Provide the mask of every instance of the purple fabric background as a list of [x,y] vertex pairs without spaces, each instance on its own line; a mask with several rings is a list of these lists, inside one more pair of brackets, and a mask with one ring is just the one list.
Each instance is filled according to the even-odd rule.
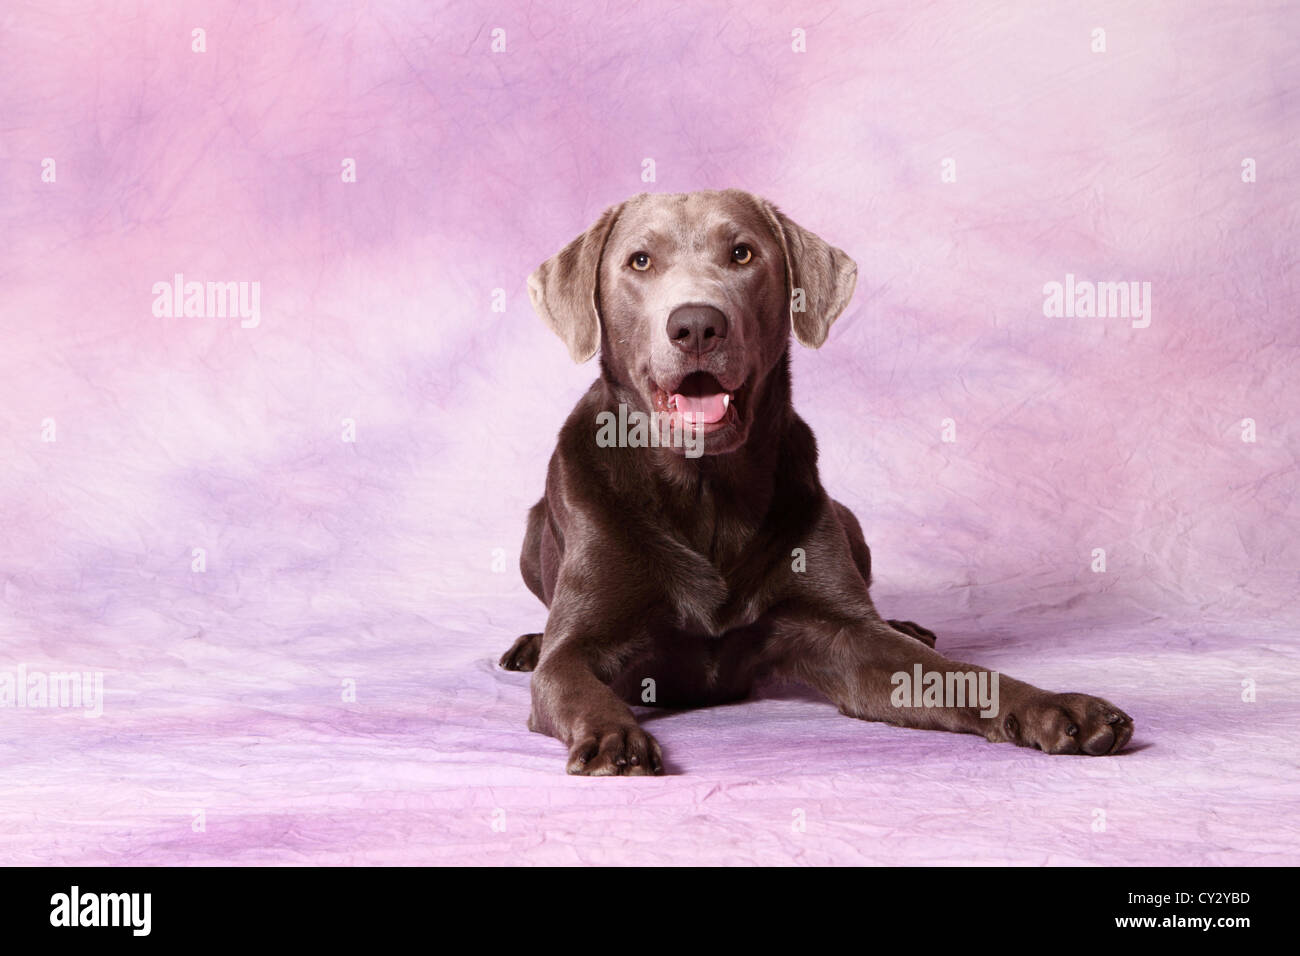
[[[9,863],[1300,863],[1297,414],[1300,15],[1282,3],[804,4],[469,4],[199,3],[111,7],[79,2],[8,5],[0,38],[0,214],[5,250],[0,267],[0,668],[103,671],[107,702],[96,720],[71,710],[0,709],[0,860]],[[820,352],[795,351],[796,404],[820,436],[824,484],[859,514],[876,557],[878,606],[940,631],[940,650],[1043,685],[1106,695],[1136,717],[1135,745],[1117,759],[1054,758],[977,739],[854,722],[800,689],[778,688],[744,705],[651,718],[675,774],[658,780],[565,778],[561,745],[525,730],[529,678],[493,666],[513,638],[545,621],[515,570],[526,508],[538,497],[555,432],[595,369],[573,366],[528,305],[526,274],[627,194],[728,186],[752,189],[856,258],[857,295]],[[1066,277],[1151,282],[1153,321],[1044,317],[1042,287]],[[154,317],[152,286],[180,271],[192,279],[261,282],[261,320]],[[191,52],[192,28],[207,29],[207,53]],[[1106,573],[1091,572],[1092,548],[1107,549]],[[358,182],[341,182],[343,158],[356,158]],[[1106,29],[1107,52],[1090,51],[1092,28]],[[191,571],[192,548],[207,549],[207,572]],[[792,29],[807,30],[807,53],[791,51]],[[490,52],[494,27],[506,30],[506,53]],[[943,158],[956,160],[957,182],[940,181]],[[1242,182],[1242,159],[1255,159],[1259,181]]]

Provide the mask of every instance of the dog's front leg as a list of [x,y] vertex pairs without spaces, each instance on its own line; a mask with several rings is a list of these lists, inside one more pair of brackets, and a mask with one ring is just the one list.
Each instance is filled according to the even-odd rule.
[[532,710],[528,725],[531,730],[556,737],[569,748],[567,771],[571,774],[594,775],[647,775],[663,773],[663,758],[659,743],[639,726],[629,706],[617,697],[609,685],[644,635],[638,623],[613,619],[591,620],[590,602],[569,601],[559,594],[551,609],[542,643],[542,652],[531,683]]
[[983,668],[947,659],[930,648],[902,634],[874,615],[848,619],[808,613],[782,615],[777,622],[778,670],[809,683],[827,695],[846,715],[910,727],[980,734],[993,742],[1008,741],[1054,754],[1111,755],[1124,747],[1132,736],[1133,722],[1123,711],[1103,699],[1076,693],[1053,693]]

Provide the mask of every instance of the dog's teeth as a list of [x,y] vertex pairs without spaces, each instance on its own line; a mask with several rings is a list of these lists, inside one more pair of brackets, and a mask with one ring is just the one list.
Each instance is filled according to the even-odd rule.
[[724,394],[723,402],[722,402],[724,409],[728,408],[731,400],[731,394]]

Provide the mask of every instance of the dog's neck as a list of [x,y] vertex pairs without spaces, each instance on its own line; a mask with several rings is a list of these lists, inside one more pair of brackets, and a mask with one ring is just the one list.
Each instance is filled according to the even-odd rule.
[[[753,391],[750,425],[745,442],[734,451],[691,458],[678,449],[660,448],[644,449],[653,466],[640,472],[644,492],[673,520],[671,525],[688,530],[691,547],[722,565],[744,551],[753,537],[763,532],[775,510],[805,510],[806,498],[817,490],[816,452],[810,431],[792,410],[788,350]],[[627,400],[622,387],[607,379],[612,401]]]

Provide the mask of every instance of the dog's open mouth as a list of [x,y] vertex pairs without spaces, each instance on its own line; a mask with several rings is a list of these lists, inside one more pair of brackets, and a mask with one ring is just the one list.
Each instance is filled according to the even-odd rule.
[[738,420],[735,393],[726,390],[713,375],[706,372],[695,372],[688,375],[672,390],[657,387],[655,393],[655,408],[699,429],[709,430]]

